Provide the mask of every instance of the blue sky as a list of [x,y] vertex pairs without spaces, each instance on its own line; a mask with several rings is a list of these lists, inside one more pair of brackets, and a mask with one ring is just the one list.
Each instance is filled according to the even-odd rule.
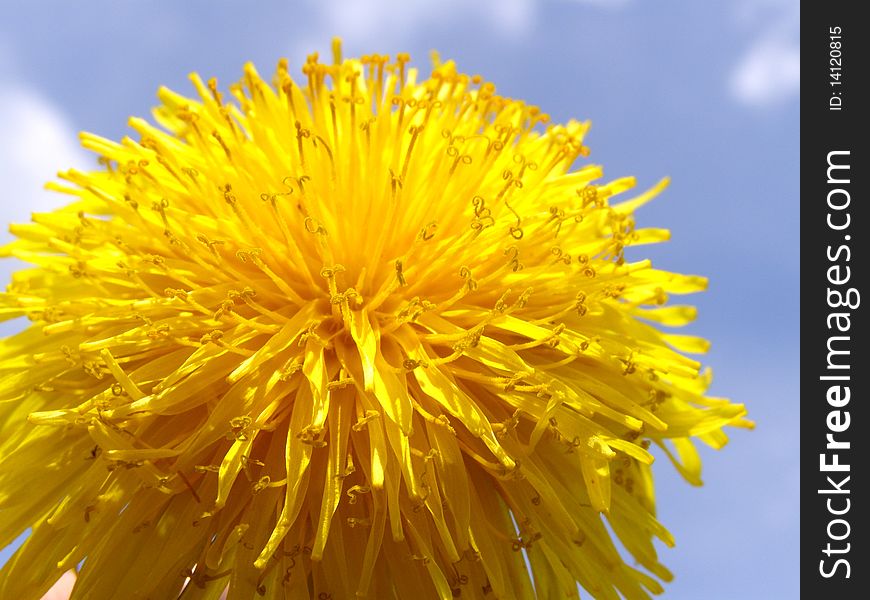
[[[798,596],[799,268],[799,73],[799,0],[662,1],[620,0],[495,0],[276,2],[237,3],[209,0],[135,2],[94,0],[87,2],[23,2],[4,7],[0,39],[0,221],[25,220],[33,209],[59,202],[39,187],[60,168],[95,164],[76,144],[76,131],[87,130],[115,138],[125,134],[128,115],[149,115],[159,84],[189,92],[187,74],[194,69],[226,84],[239,78],[246,59],[268,72],[283,55],[297,68],[312,49],[327,52],[331,35],[344,36],[346,54],[409,51],[419,66],[427,68],[430,49],[437,49],[467,72],[483,74],[505,94],[539,104],[559,122],[572,117],[592,120],[590,160],[603,164],[608,178],[635,174],[643,187],[668,174],[674,182],[665,194],[639,212],[640,224],[671,228],[672,242],[642,251],[665,269],[709,275],[710,291],[693,298],[701,313],[691,332],[714,341],[706,361],[716,373],[712,392],[747,404],[759,427],[753,432],[736,431],[726,450],[706,453],[705,487],[698,489],[685,485],[663,460],[657,469],[661,519],[677,537],[677,548],[663,551],[664,562],[677,574],[665,597],[675,599],[792,598]],[[4,264],[0,275],[5,281],[12,265]]]

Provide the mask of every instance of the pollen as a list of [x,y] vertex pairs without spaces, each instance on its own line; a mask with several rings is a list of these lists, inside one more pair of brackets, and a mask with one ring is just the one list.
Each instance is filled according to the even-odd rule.
[[670,298],[704,290],[705,278],[659,270],[626,249],[667,240],[668,231],[636,226],[635,210],[665,189],[667,180],[633,196],[634,178],[604,181],[602,167],[587,162],[586,121],[554,125],[540,108],[498,94],[495,85],[434,56],[431,74],[424,78],[406,55],[345,58],[337,41],[330,65],[311,54],[294,80],[285,59],[267,80],[251,64],[227,91],[192,74],[193,98],[160,88],[154,123],[132,118],[134,135],[118,142],[82,133],[81,144],[100,158],[98,171],[65,171],[51,188],[70,197],[68,206],[10,227],[16,239],[0,251],[27,263],[0,297],[0,317],[29,319],[25,330],[0,341],[0,548],[29,528],[26,540],[0,572],[0,598],[39,598],[67,569],[78,569],[74,598],[216,598],[227,588],[229,598],[578,598],[581,587],[597,598],[647,598],[671,578],[652,542],[674,543],[656,517],[650,445],[658,446],[690,484],[701,484],[698,441],[718,449],[727,442],[725,427],[750,427],[744,406],[704,395],[711,376],[690,354],[705,352],[707,341],[662,329],[690,323],[696,311]]

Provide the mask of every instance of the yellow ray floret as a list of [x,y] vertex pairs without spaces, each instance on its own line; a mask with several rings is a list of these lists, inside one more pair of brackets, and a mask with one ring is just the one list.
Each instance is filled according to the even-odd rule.
[[[717,448],[726,442],[723,426],[746,426],[744,407],[704,395],[710,376],[680,351],[704,352],[706,341],[657,330],[693,320],[694,308],[668,303],[669,295],[701,291],[705,279],[655,270],[648,261],[628,262],[626,247],[667,240],[667,230],[635,228],[633,210],[663,190],[667,181],[632,199],[616,199],[635,185],[631,177],[603,183],[600,166],[571,166],[588,153],[583,141],[588,123],[551,124],[537,107],[497,95],[494,86],[438,60],[430,77],[422,80],[405,55],[341,60],[329,64],[310,56],[297,83],[281,61],[270,85],[249,64],[228,97],[193,74],[196,99],[160,89],[155,125],[132,118],[139,139],[109,140],[83,133],[82,144],[100,156],[100,171],[68,171],[53,188],[75,198],[67,207],[10,228],[17,239],[1,251],[34,266],[16,273],[0,302],[2,318],[28,317],[30,326],[0,343],[0,548],[30,527],[29,537],[0,572],[0,598],[37,598],[66,570],[81,565],[73,598],[217,598],[227,587],[231,598],[577,598],[579,584],[597,598],[646,598],[671,576],[658,560],[652,538],[674,543],[656,517],[649,445],[662,445],[689,482],[700,483],[700,464],[693,437]],[[638,567],[626,565],[607,524]]]

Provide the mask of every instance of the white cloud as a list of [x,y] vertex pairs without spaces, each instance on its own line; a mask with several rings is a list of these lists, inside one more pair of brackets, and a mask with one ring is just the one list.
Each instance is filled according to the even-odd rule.
[[36,91],[14,83],[5,85],[0,92],[0,218],[4,230],[2,240],[11,239],[5,231],[7,223],[29,221],[31,212],[50,210],[69,200],[61,195],[44,190],[43,185],[54,177],[58,171],[73,167],[81,168],[92,163],[78,144],[76,132],[61,111]]
[[779,105],[797,96],[800,86],[799,2],[795,0],[757,0],[753,2],[744,1],[737,4],[736,17],[742,26],[756,30],[756,37],[731,70],[728,81],[729,91],[736,100],[748,106],[765,107]]
[[312,0],[313,17],[302,35],[294,39],[290,52],[291,56],[304,57],[316,49],[324,56],[331,56],[327,40],[334,36],[340,36],[349,48],[383,51],[406,50],[423,35],[428,35],[431,31],[451,27],[463,22],[502,37],[523,37],[534,31],[539,0],[479,0],[475,2],[460,0]]
[[336,33],[356,42],[399,42],[418,35],[422,30],[456,21],[458,16],[465,16],[469,22],[492,28],[498,33],[510,35],[519,35],[527,32],[534,21],[537,0],[482,0],[470,3],[459,0],[442,0],[438,1],[420,0],[335,0],[318,2],[317,7],[324,23],[328,23]]
[[632,2],[632,0],[568,0],[575,3],[599,7],[612,9],[619,8],[623,8]]
[[545,4],[555,5],[557,10],[567,4],[579,4],[593,11],[623,9],[633,4],[635,0],[478,0],[471,2],[464,0],[309,0],[313,11],[313,18],[300,36],[296,37],[290,50],[292,56],[304,57],[315,49],[326,55],[330,55],[328,44],[324,40],[338,35],[351,47],[371,49],[403,49],[440,28],[455,28],[457,24],[464,23],[470,28],[480,30],[489,36],[511,39],[526,38],[534,34]]
[[800,90],[800,50],[798,45],[789,40],[772,38],[759,40],[745,55],[732,73],[730,84],[732,93],[740,101],[748,105],[765,106],[779,103],[790,98]]

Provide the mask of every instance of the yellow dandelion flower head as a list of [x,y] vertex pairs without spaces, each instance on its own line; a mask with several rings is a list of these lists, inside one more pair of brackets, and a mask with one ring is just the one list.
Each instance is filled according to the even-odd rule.
[[[0,343],[0,545],[31,528],[28,537],[0,573],[0,598],[38,598],[64,571],[78,567],[75,598],[215,598],[228,587],[229,598],[578,598],[578,584],[598,598],[646,598],[671,576],[658,560],[652,538],[671,544],[671,536],[656,519],[649,444],[660,445],[689,482],[699,483],[700,463],[693,438],[718,448],[726,442],[723,426],[745,426],[743,406],[703,395],[710,377],[680,351],[703,352],[707,342],[658,330],[691,321],[694,309],[667,303],[669,295],[700,291],[705,279],[655,270],[648,261],[626,261],[626,247],[666,240],[667,230],[636,228],[633,210],[660,192],[666,182],[628,200],[615,199],[635,185],[632,177],[601,183],[602,169],[582,162],[587,122],[552,125],[537,107],[498,95],[493,85],[437,59],[430,77],[423,80],[406,55],[342,59],[337,44],[332,65],[310,55],[297,82],[281,61],[270,85],[249,64],[227,95],[193,75],[196,99],[160,89],[154,124],[132,118],[138,140],[113,141],[83,133],[82,144],[100,157],[99,171],[67,171],[52,188],[74,197],[69,205],[10,228],[17,239],[2,251],[34,266],[16,273],[0,303],[3,318],[28,317],[30,326]],[[615,536],[638,567],[626,564]]]

